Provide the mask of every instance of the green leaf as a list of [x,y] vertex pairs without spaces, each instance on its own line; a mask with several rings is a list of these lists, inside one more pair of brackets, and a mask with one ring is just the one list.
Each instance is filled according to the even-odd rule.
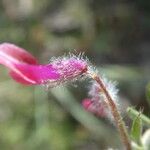
[[150,83],[149,83],[146,88],[146,98],[149,105],[150,105]]
[[132,128],[131,129],[131,133],[130,134],[132,139],[139,144],[141,144],[141,140],[140,142],[141,136],[142,126],[142,122],[141,118],[140,113],[139,114],[133,121]]
[[[128,107],[127,110],[127,112],[130,118],[133,120],[138,117],[139,113],[138,111],[131,107]],[[150,119],[146,116],[140,112],[140,117],[142,121],[143,125],[145,125],[149,127],[150,127]]]

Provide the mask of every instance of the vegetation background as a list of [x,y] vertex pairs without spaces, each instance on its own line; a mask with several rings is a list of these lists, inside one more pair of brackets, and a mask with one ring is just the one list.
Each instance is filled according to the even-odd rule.
[[[105,74],[111,79],[118,81],[120,100],[120,104],[123,116],[130,128],[130,121],[125,112],[127,106],[132,105],[138,109],[142,108],[144,113],[149,116],[149,106],[146,100],[145,92],[150,78],[150,0],[69,0],[0,0],[0,42],[10,42],[20,46],[26,49],[39,59],[40,63],[48,63],[49,59],[54,56],[59,56],[69,52],[84,52],[93,64],[97,66],[101,73]],[[102,150],[111,147],[119,147],[120,143],[114,126],[107,119],[94,117],[83,110],[80,104],[82,100],[87,94],[89,83],[87,80],[81,83],[72,84],[69,86],[51,89],[45,91],[43,87],[33,87],[21,85],[9,78],[8,71],[2,65],[0,68],[0,149],[3,150],[84,150]]]

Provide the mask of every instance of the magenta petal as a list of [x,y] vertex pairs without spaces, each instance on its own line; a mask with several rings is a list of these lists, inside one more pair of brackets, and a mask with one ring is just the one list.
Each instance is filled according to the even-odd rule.
[[[62,59],[57,59],[52,61],[50,64],[46,65],[31,65],[23,63],[19,63],[15,64],[14,68],[18,70],[16,72],[16,70],[11,73],[11,76],[17,81],[26,84],[44,84],[48,83],[47,86],[52,87],[64,82],[73,80],[80,76],[81,75],[87,70],[87,66],[86,62],[82,60],[78,60],[77,58],[60,58]],[[17,73],[14,73],[15,72]]]
[[15,79],[15,80],[24,84],[41,84],[46,83],[47,80],[55,81],[56,80],[59,78],[59,75],[55,69],[50,65],[32,65],[21,63],[23,64],[15,64],[15,68],[17,69],[17,72],[14,72],[14,71],[9,74]]
[[[18,81],[25,80],[30,83],[34,83],[36,82],[29,79],[16,68],[15,64],[17,63],[19,64],[24,63],[33,64],[37,64],[37,62],[36,58],[35,58],[29,53],[25,50],[21,48],[14,45],[15,44],[3,43],[4,44],[0,44],[0,64],[2,64],[9,68],[11,71],[11,73],[10,73],[13,78]],[[20,82],[23,83],[25,82]]]
[[24,62],[30,64],[37,64],[37,61],[35,57],[34,57],[28,52],[22,48],[19,47],[13,44],[6,43],[0,44],[0,58],[3,58],[2,60],[0,59],[0,63],[5,65],[6,64],[8,63],[4,61],[16,62],[21,61],[19,62]]

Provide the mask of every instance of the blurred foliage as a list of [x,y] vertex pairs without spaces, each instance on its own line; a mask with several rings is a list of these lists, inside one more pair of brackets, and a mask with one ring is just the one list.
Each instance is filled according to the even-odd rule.
[[[68,52],[85,52],[88,57],[99,69],[103,73],[112,79],[118,80],[119,84],[122,110],[125,110],[128,105],[134,105],[138,108],[143,108],[144,113],[149,116],[149,107],[146,101],[145,89],[150,80],[149,72],[150,58],[150,18],[150,2],[147,0],[123,0],[119,1],[111,0],[46,0],[39,1],[35,0],[0,0],[0,42],[9,42],[14,43],[23,47],[38,57],[41,63],[47,63],[52,56],[59,56]],[[74,85],[69,88],[53,89],[54,90],[44,91],[43,88],[19,85],[10,79],[5,68],[1,67],[0,72],[0,149],[5,150],[26,150],[71,150],[69,149],[78,150],[91,150],[106,149],[106,147],[119,147],[120,145],[114,126],[104,119],[98,118],[84,112],[79,104],[86,95],[88,83],[77,84],[79,88],[75,88]],[[129,126],[131,121],[124,115]],[[111,136],[116,138],[108,140]]]
[[139,144],[141,144],[141,140],[142,126],[142,121],[140,116],[140,112],[139,115],[134,119],[131,130],[131,137],[133,140],[134,141]]

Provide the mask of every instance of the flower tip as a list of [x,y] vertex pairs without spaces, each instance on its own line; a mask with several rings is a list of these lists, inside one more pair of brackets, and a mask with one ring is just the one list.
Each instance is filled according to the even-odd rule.
[[89,107],[92,103],[93,102],[89,99],[87,98],[82,101],[82,106],[86,109],[90,108]]
[[20,47],[15,45],[15,44],[4,42],[6,43],[1,43],[0,46],[0,55],[1,57],[5,57],[5,59],[9,59],[9,61],[12,60],[16,61],[20,61],[30,64],[36,64],[38,63],[37,59],[33,56],[27,51],[24,49]]

